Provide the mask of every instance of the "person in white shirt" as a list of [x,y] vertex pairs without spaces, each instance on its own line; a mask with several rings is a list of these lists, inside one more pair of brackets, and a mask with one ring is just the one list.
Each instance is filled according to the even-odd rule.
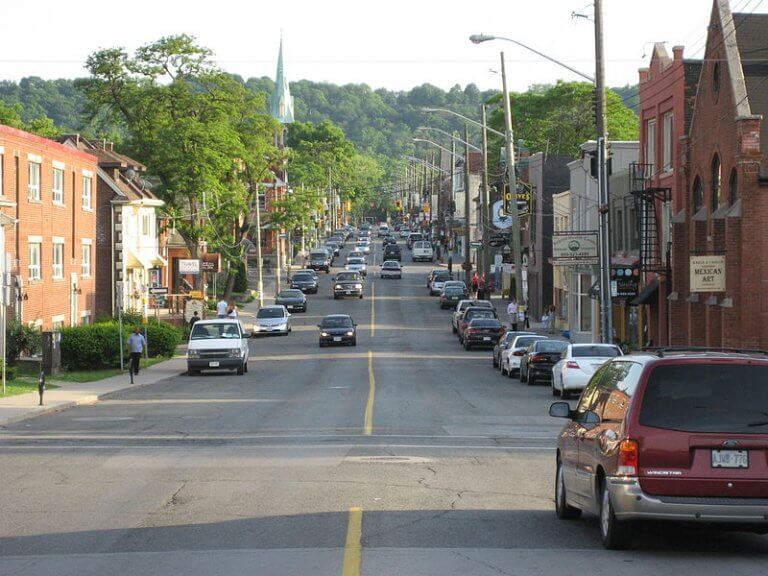
[[518,305],[515,299],[513,298],[508,305],[507,309],[507,313],[509,317],[512,331],[517,331],[518,327]]
[[217,304],[217,318],[226,318],[228,313],[229,304],[226,300],[222,298]]

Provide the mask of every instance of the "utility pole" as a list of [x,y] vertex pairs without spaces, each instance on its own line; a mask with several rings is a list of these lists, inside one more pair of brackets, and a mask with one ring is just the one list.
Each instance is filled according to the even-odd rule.
[[469,143],[468,126],[465,125],[464,146],[464,181],[465,203],[465,217],[464,254],[465,282],[468,287],[471,281],[471,268],[472,270],[470,255],[470,169],[469,162],[470,162],[468,141]]
[[517,200],[517,185],[513,141],[513,133],[509,95],[506,78],[504,52],[501,52],[501,65],[503,89],[506,146],[505,151],[509,185],[510,201],[506,203],[509,210],[509,215],[512,219],[512,247],[515,270],[515,298],[518,304],[524,304],[523,294],[521,240],[521,234]]
[[255,223],[256,231],[256,247],[257,267],[258,283],[257,287],[259,298],[259,306],[264,307],[263,280],[263,270],[261,236],[260,204],[259,183],[256,183]]
[[488,148],[487,131],[486,108],[485,104],[481,104],[481,120],[483,125],[482,134],[482,144],[483,166],[482,183],[484,214],[483,237],[483,275],[485,279],[485,288],[487,291],[490,278],[491,258],[491,249],[490,245],[492,220],[492,212],[490,202],[490,194],[488,178]]
[[607,161],[607,139],[605,85],[602,0],[594,0],[594,14],[596,69],[595,81],[596,99],[596,119],[597,135],[598,187],[599,207],[598,211],[599,225],[600,275],[599,279],[601,319],[601,341],[605,343],[612,343],[613,336],[612,302],[610,284],[610,203],[608,184]]

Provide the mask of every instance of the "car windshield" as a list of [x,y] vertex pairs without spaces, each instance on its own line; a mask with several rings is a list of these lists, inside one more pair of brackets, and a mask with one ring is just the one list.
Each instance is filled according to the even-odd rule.
[[360,280],[360,276],[356,273],[349,272],[351,273],[339,273],[336,278],[337,281],[351,281]]
[[450,280],[451,276],[447,273],[443,274],[436,274],[433,280],[435,282],[445,282]]
[[298,281],[310,281],[314,279],[313,275],[309,273],[299,273],[301,274],[296,274],[293,276],[293,280]]
[[288,299],[292,299],[301,298],[303,293],[298,290],[285,290],[278,293],[278,298]]
[[574,346],[572,349],[572,357],[616,357],[621,355],[620,351],[616,346],[596,345],[585,345],[583,346]]
[[459,286],[448,286],[444,288],[444,293],[447,295],[455,296],[462,295],[464,292],[463,288]]
[[422,238],[423,238],[421,234],[411,234],[409,237],[410,240],[414,242],[422,240]]
[[238,324],[234,323],[217,323],[205,324],[198,321],[193,327],[190,337],[191,340],[224,339],[237,339],[241,337]]
[[466,316],[467,320],[478,318],[495,318],[495,313],[493,310],[482,308],[472,307],[466,311]]
[[515,347],[520,348],[527,347],[534,342],[545,339],[545,337],[535,336],[528,337],[519,337],[515,343]]
[[352,322],[351,318],[347,317],[327,317],[323,319],[321,324],[322,328],[344,328],[352,326]]
[[257,318],[280,318],[284,316],[284,311],[280,308],[261,308],[257,313]]
[[352,258],[351,256],[349,259],[348,257],[348,264],[353,264],[357,265],[360,264],[364,264],[365,262],[364,258],[356,257]]
[[545,340],[538,342],[535,346],[535,350],[539,352],[562,352],[567,346],[569,342],[554,340]]
[[383,264],[383,268],[391,269],[395,269],[399,268],[399,265],[395,262],[386,262]]
[[323,260],[328,257],[326,252],[313,252],[309,255],[311,259],[321,259]]
[[690,432],[715,433],[762,434],[768,433],[768,366],[740,364],[687,364],[656,366],[650,374],[647,386],[643,395],[639,422],[644,426]]

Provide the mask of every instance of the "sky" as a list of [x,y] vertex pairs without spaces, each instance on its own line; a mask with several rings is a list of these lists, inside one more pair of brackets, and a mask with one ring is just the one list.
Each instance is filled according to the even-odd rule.
[[[99,0],[39,0],[32,5],[22,2],[4,2],[0,17],[0,79],[18,80],[26,75],[54,79],[86,76],[82,63],[96,49],[119,46],[129,51],[167,35],[186,33],[195,36],[201,44],[213,50],[216,62],[224,69],[245,77],[274,76],[280,36],[284,38],[286,72],[289,80],[305,79],[339,84],[365,83],[375,89],[407,90],[427,82],[445,89],[474,82],[481,90],[500,88],[500,51],[504,50],[510,90],[525,90],[530,84],[580,79],[576,75],[507,41],[493,41],[474,46],[467,37],[477,33],[510,37],[586,73],[594,76],[594,31],[592,19],[571,16],[575,11],[591,18],[593,5],[587,0],[376,0],[183,0],[131,0],[122,3]],[[636,84],[638,68],[647,64],[653,42],[665,41],[670,52],[673,45],[686,45],[686,56],[701,57],[712,4],[711,0],[603,0],[607,86]],[[730,0],[734,12],[768,12],[767,0]]]

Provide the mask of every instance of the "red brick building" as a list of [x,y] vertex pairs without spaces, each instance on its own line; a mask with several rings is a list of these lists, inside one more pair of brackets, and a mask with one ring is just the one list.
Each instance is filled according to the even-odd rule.
[[95,194],[98,165],[95,156],[20,130],[0,125],[0,208],[3,215],[7,271],[12,275],[11,303],[8,316],[45,330],[91,322],[95,314],[95,257],[96,233]]
[[[765,227],[768,220],[768,160],[760,144],[768,141],[768,128],[762,118],[768,113],[768,14],[731,14],[728,0],[715,0],[708,29],[707,45],[689,132],[682,142],[682,163],[685,181],[684,207],[673,219],[673,292],[670,296],[672,344],[757,348],[768,349],[768,234]],[[694,259],[706,256],[710,261],[702,266]]]
[[685,178],[681,163],[680,138],[689,131],[701,67],[701,60],[684,59],[682,46],[674,46],[671,58],[662,42],[654,45],[649,67],[639,70],[640,165],[634,168],[633,192],[640,205],[639,215],[645,207],[656,224],[646,226],[654,236],[641,235],[641,265],[647,290],[633,303],[645,305],[646,340],[658,345],[669,345],[670,319],[668,301],[670,293],[671,270],[670,253],[672,215],[679,214],[685,207]]

